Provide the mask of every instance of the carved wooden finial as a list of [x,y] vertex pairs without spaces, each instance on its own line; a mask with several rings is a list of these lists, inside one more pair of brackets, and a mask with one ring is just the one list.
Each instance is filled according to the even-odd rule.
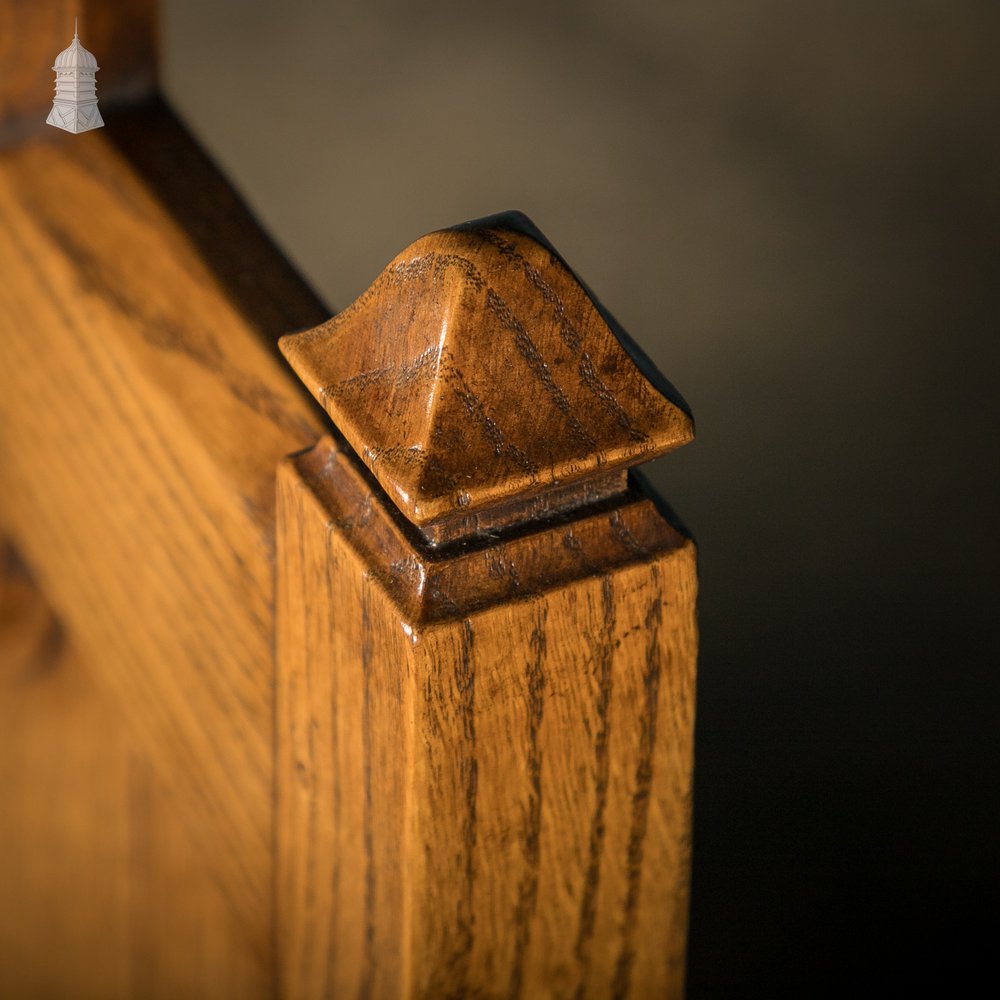
[[651,365],[532,223],[520,213],[506,213],[425,235],[397,256],[358,300],[320,327],[282,338],[280,347],[294,369],[405,516],[436,543],[528,516],[544,501],[546,510],[569,507],[625,489],[625,469],[682,446],[693,437],[693,422],[684,401]]

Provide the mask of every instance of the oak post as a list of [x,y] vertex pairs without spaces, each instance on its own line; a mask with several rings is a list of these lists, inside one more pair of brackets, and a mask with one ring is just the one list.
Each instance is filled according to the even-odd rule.
[[356,303],[324,325],[281,341],[292,366],[329,412],[339,431],[281,464],[277,499],[277,933],[283,997],[677,997],[683,992],[687,912],[696,628],[694,547],[627,468],[689,441],[693,427],[686,407],[528,220],[513,213],[429,235],[400,254]]

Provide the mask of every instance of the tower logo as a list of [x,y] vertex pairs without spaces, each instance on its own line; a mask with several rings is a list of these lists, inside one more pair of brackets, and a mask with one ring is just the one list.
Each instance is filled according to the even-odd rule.
[[96,93],[96,73],[99,69],[95,56],[81,45],[76,22],[74,36],[69,48],[59,53],[52,68],[56,74],[56,94],[46,123],[70,132],[78,133],[105,126],[100,113]]

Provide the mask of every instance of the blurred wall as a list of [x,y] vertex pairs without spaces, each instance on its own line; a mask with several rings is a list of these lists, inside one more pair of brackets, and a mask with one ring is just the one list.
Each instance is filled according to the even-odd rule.
[[996,800],[985,777],[996,763],[996,603],[998,230],[1000,73],[996,70],[1000,5],[981,0],[523,2],[335,3],[165,0],[164,69],[168,97],[318,291],[339,309],[361,292],[389,258],[423,232],[506,208],[526,210],[691,402],[700,438],[657,464],[652,475],[700,541],[702,630],[690,995],[818,995],[861,972],[886,985],[948,981],[986,955],[987,928],[979,913],[997,902]]

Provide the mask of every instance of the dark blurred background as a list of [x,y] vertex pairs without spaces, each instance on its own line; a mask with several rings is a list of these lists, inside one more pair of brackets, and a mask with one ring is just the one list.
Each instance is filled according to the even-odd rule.
[[650,472],[700,542],[701,640],[689,996],[811,996],[871,986],[957,989],[978,965],[989,970],[998,932],[998,839],[997,430],[1000,5],[986,0],[737,0],[357,3],[168,0],[164,5],[164,68],[169,99],[331,308],[348,305],[392,256],[423,232],[510,207],[527,212],[687,397],[698,420],[698,440]]

